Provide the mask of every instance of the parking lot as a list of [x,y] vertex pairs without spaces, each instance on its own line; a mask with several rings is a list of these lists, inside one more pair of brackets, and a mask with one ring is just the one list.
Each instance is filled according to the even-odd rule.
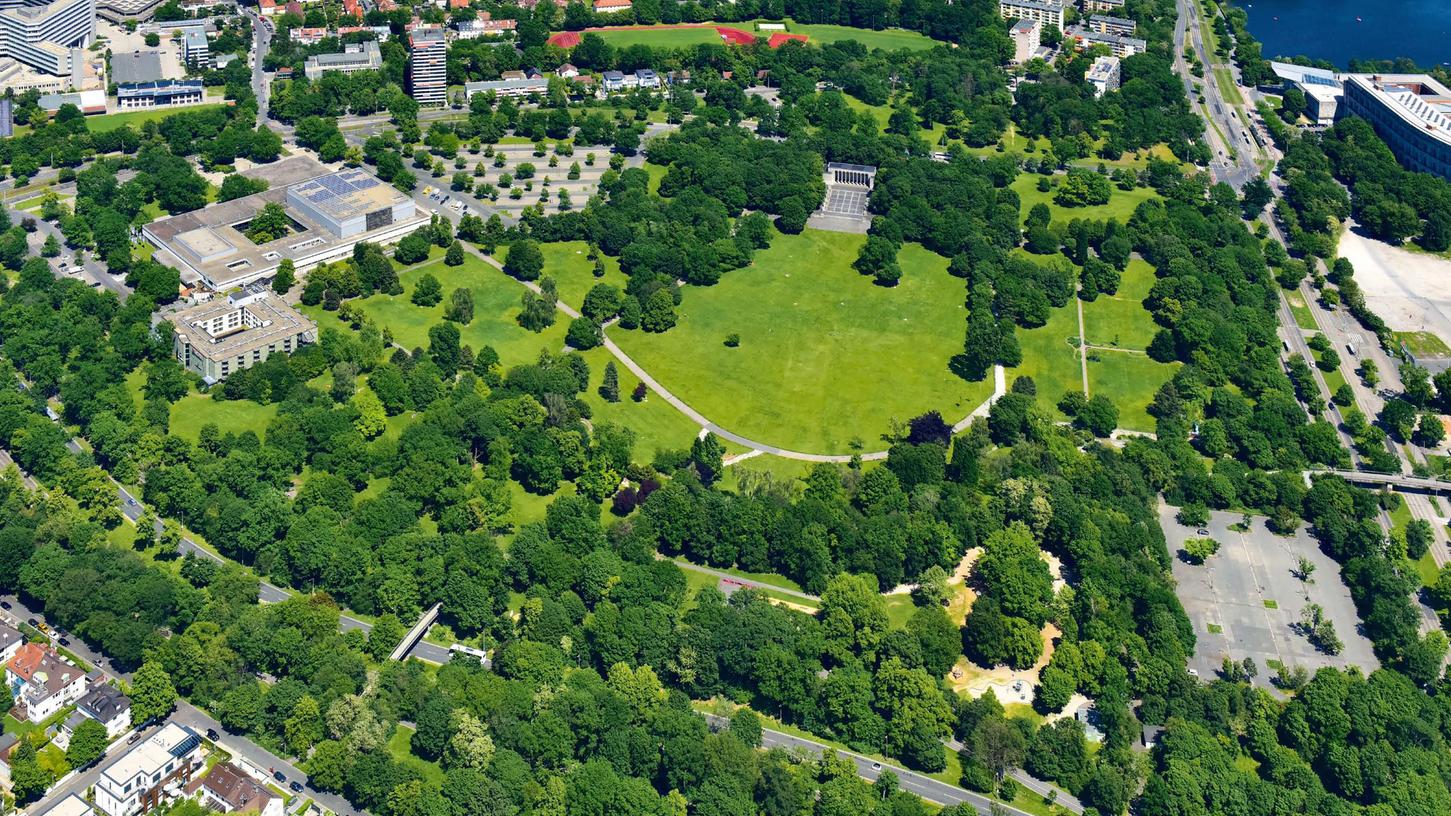
[[[573,156],[557,156],[557,167],[548,167],[552,153],[536,157],[532,145],[499,145],[494,148],[496,155],[503,154],[505,161],[504,167],[494,167],[494,158],[465,154],[470,167],[481,161],[487,173],[482,179],[475,177],[476,191],[498,189],[498,201],[477,198],[473,193],[459,193],[448,190],[445,176],[442,193],[451,197],[450,206],[457,200],[468,206],[476,213],[498,211],[501,215],[517,218],[526,207],[542,203],[546,213],[558,212],[559,191],[568,191],[572,210],[580,210],[595,192],[602,174],[608,169],[609,152],[606,148],[577,149]],[[535,173],[529,180],[517,179],[517,166],[525,163],[534,165]],[[509,187],[498,188],[499,177],[505,173],[516,176]],[[567,178],[571,165],[577,162],[580,166],[580,178],[572,180]],[[522,198],[512,199],[509,194],[512,187],[524,190]],[[586,163],[586,156],[591,152],[595,153],[596,160],[592,166]],[[549,199],[541,201],[541,194],[547,190]]]
[[[1243,533],[1233,527],[1243,519],[1240,514],[1214,511],[1205,529],[1222,547],[1202,565],[1191,564],[1179,555],[1186,539],[1205,536],[1175,521],[1176,508],[1161,504],[1160,519],[1167,540],[1179,597],[1192,623],[1197,641],[1189,666],[1205,679],[1215,676],[1226,656],[1236,661],[1251,657],[1260,671],[1254,682],[1267,688],[1274,673],[1271,660],[1312,671],[1323,666],[1357,666],[1368,672],[1379,666],[1369,641],[1360,633],[1358,617],[1338,564],[1321,552],[1313,537],[1302,527],[1294,536],[1279,536],[1266,529],[1264,517],[1253,517],[1251,527]],[[1321,605],[1344,646],[1338,655],[1323,654],[1293,628],[1304,607],[1312,602]],[[1315,566],[1309,582],[1301,582],[1294,573],[1302,556]]]

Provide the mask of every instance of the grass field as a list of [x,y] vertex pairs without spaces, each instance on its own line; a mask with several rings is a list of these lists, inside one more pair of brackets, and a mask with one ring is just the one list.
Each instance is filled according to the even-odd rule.
[[[886,128],[893,110],[890,105],[870,105],[849,95],[844,95],[848,106],[854,110],[870,112],[878,122],[879,129],[884,132]],[[925,140],[935,148],[946,131],[946,126],[940,123],[933,123],[932,128],[928,129],[919,128],[916,132],[919,137]]]
[[1235,83],[1230,67],[1216,67],[1212,69],[1222,96],[1228,104],[1236,106],[1243,105],[1244,101]]
[[824,24],[806,24],[788,23],[789,32],[806,34],[812,42],[819,44],[849,40],[854,40],[861,43],[869,49],[881,48],[887,50],[895,50],[900,49],[925,50],[941,44],[918,32],[898,29],[871,30]]
[[190,106],[179,108],[163,108],[131,111],[93,116],[86,119],[87,129],[94,133],[112,131],[128,124],[138,129],[147,121],[159,121],[177,113],[202,111],[224,106],[220,104]]
[[1296,324],[1301,329],[1316,331],[1318,327],[1312,312],[1298,291],[1287,291],[1285,295]]
[[1023,364],[1006,372],[1009,386],[1015,377],[1022,375],[1030,376],[1037,386],[1038,402],[1057,415],[1056,404],[1066,391],[1082,391],[1082,378],[1077,350],[1071,340],[1078,337],[1076,306],[1071,302],[1065,306],[1051,310],[1049,319],[1044,326],[1029,330],[1017,329],[1017,336],[1022,352]]
[[615,358],[606,350],[598,348],[582,354],[590,366],[590,389],[583,396],[592,409],[592,422],[597,426],[603,423],[613,423],[629,428],[636,433],[635,460],[648,463],[662,450],[688,449],[701,429],[657,394],[649,393],[641,402],[635,402],[631,396],[639,382],[638,378],[622,365],[616,362],[621,400],[611,403],[600,396],[598,390],[603,381],[605,366]]
[[[1088,395],[1102,394],[1113,400],[1120,410],[1120,428],[1149,432],[1156,426],[1146,409],[1159,387],[1173,374],[1175,366],[1156,362],[1142,353],[1157,329],[1142,303],[1155,279],[1152,267],[1142,260],[1133,259],[1124,272],[1118,293],[1114,296],[1100,295],[1095,301],[1083,304],[1084,330],[1092,347],[1087,354]],[[1039,403],[1061,419],[1055,406],[1065,392],[1083,390],[1082,370],[1073,340],[1079,336],[1076,305],[1072,303],[1051,311],[1048,322],[1042,327],[1017,332],[1023,355],[1023,365],[1008,372],[1009,380],[1018,375],[1031,376],[1038,387]]]
[[1114,218],[1125,224],[1141,202],[1159,196],[1152,188],[1137,188],[1127,191],[1120,190],[1115,187],[1109,203],[1101,206],[1075,207],[1071,208],[1058,206],[1053,200],[1055,189],[1041,193],[1037,188],[1038,175],[1022,173],[1009,185],[1020,195],[1022,216],[1025,222],[1032,207],[1039,203],[1046,203],[1054,221],[1066,221],[1076,218],[1103,220]]
[[[712,25],[695,28],[677,28],[659,27],[640,29],[613,27],[593,32],[598,34],[609,44],[617,48],[624,48],[635,45],[644,45],[653,48],[685,48],[701,44],[720,44],[723,40]],[[731,24],[721,24],[726,26],[737,27]]]
[[172,405],[170,419],[170,432],[194,443],[198,440],[201,427],[209,422],[214,423],[224,432],[240,433],[252,429],[260,439],[265,436],[265,429],[277,412],[277,405],[264,405],[247,400],[216,401],[211,396],[193,392]]
[[1451,357],[1451,348],[1438,336],[1431,332],[1425,331],[1399,332],[1392,333],[1395,339],[1406,346],[1410,353],[1417,358],[1432,357]]
[[[464,263],[457,267],[449,267],[441,261],[431,261],[405,271],[399,276],[406,292],[398,296],[379,294],[360,300],[362,307],[379,325],[390,330],[396,342],[406,348],[428,348],[428,329],[443,321],[444,304],[455,288],[465,287],[472,291],[475,304],[475,318],[469,325],[460,327],[461,341],[477,350],[486,345],[494,347],[506,367],[535,361],[541,348],[562,350],[566,322],[560,321],[538,334],[523,329],[516,322],[524,289],[478,257],[466,252]],[[433,274],[442,284],[444,302],[427,308],[414,305],[409,299],[418,280],[425,272]],[[348,329],[333,312],[327,312],[318,307],[303,307],[304,312],[318,321],[319,327],[331,326]]]
[[1155,428],[1155,421],[1146,410],[1160,386],[1174,374],[1177,364],[1158,363],[1145,355],[1126,352],[1091,350],[1088,361],[1089,395],[1101,394],[1110,398],[1119,409],[1119,427],[1129,430],[1152,432]]
[[1083,303],[1087,341],[1090,345],[1140,350],[1146,349],[1158,328],[1144,308],[1143,303],[1156,279],[1153,268],[1145,261],[1134,257],[1123,272],[1118,292],[1113,296],[1102,294],[1093,301]]
[[443,771],[437,763],[428,761],[411,754],[410,741],[415,729],[399,723],[387,743],[388,753],[394,760],[403,765],[417,770],[425,783],[440,784],[443,779]]
[[[990,392],[990,383],[965,383],[947,370],[948,358],[959,351],[965,323],[963,283],[946,274],[946,260],[917,246],[904,247],[900,260],[905,275],[897,287],[886,290],[850,268],[864,237],[809,231],[797,236],[775,236],[772,247],[759,253],[752,267],[731,272],[716,286],[687,288],[674,330],[660,334],[612,329],[611,338],[667,388],[721,426],[748,437],[790,449],[826,453],[851,453],[855,444],[868,451],[883,446],[879,439],[894,419],[904,421],[932,408],[952,422],[979,405]],[[730,333],[740,334],[740,347],[728,349],[723,342]]]

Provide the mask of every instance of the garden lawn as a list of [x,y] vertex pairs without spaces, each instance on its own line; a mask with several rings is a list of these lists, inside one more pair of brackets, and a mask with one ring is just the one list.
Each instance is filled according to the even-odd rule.
[[[1152,198],[1157,198],[1159,194],[1150,188],[1139,187],[1126,191],[1114,187],[1110,201],[1106,205],[1081,207],[1062,207],[1053,202],[1056,186],[1047,192],[1040,192],[1037,188],[1038,179],[1043,177],[1036,174],[1022,173],[1009,185],[1020,195],[1022,217],[1025,222],[1032,207],[1039,203],[1046,203],[1055,222],[1066,222],[1074,218],[1102,220],[1113,218],[1125,224],[1139,204]],[[1060,175],[1052,177],[1061,183],[1064,177]]]
[[[524,288],[475,255],[465,252],[465,262],[457,267],[449,267],[441,261],[434,261],[410,268],[399,275],[406,292],[397,296],[378,294],[357,301],[378,326],[391,331],[394,341],[405,348],[428,348],[428,329],[443,321],[444,306],[454,288],[467,287],[473,292],[476,316],[470,324],[460,327],[461,342],[478,350],[487,344],[497,351],[504,367],[535,362],[541,349],[561,350],[568,320],[561,314],[553,326],[537,334],[520,327],[516,321]],[[442,284],[443,301],[432,307],[416,306],[409,299],[418,280],[426,272],[433,274]],[[301,309],[318,322],[320,328],[328,326],[350,330],[333,312],[305,306]]]
[[1172,377],[1177,367],[1174,363],[1159,363],[1143,354],[1120,351],[1091,349],[1088,360],[1089,396],[1101,394],[1108,397],[1119,409],[1119,428],[1144,432],[1154,432],[1156,422],[1147,412],[1147,407],[1162,384]]
[[141,110],[92,116],[85,120],[87,128],[91,133],[108,132],[129,124],[138,130],[146,121],[159,121],[175,114],[197,112],[225,106],[219,104],[189,106],[178,108],[164,108]]
[[[946,260],[917,246],[905,246],[899,259],[905,276],[897,287],[883,289],[850,268],[865,237],[807,230],[798,236],[775,235],[771,248],[759,252],[752,267],[729,272],[715,287],[686,287],[675,329],[658,334],[612,328],[611,337],[663,386],[720,426],[758,441],[798,451],[839,454],[885,447],[880,438],[896,419],[903,422],[933,408],[953,423],[977,407],[990,393],[991,383],[966,383],[947,370],[949,358],[960,350],[965,326],[964,284],[946,273]],[[732,332],[740,335],[739,348],[727,348],[723,342]]]
[[1145,261],[1135,258],[1130,261],[1122,275],[1119,289],[1115,295],[1100,294],[1094,301],[1083,303],[1086,339],[1091,345],[1142,350],[1147,348],[1157,330],[1157,326],[1143,304],[1156,279],[1153,268]]
[[388,753],[394,760],[402,765],[416,769],[425,783],[441,784],[443,777],[443,771],[437,763],[428,761],[411,753],[410,741],[415,729],[399,723],[395,729],[387,744]]
[[1063,307],[1051,310],[1047,323],[1043,326],[1028,330],[1016,328],[1016,335],[1022,351],[1022,364],[1006,372],[1009,387],[1015,377],[1025,375],[1033,379],[1037,387],[1038,403],[1060,418],[1055,406],[1066,391],[1082,392],[1082,378],[1078,352],[1074,342],[1078,336],[1076,306],[1071,302]]

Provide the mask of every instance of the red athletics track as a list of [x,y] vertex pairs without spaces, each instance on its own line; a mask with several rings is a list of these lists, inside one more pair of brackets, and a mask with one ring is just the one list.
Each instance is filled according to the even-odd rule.
[[[599,27],[586,29],[582,32],[569,31],[556,33],[547,40],[547,44],[563,48],[572,48],[580,42],[582,33],[591,32],[597,33],[613,30],[687,29],[712,28],[729,44],[744,45],[753,43],[756,38],[754,34],[740,29],[722,26],[686,24],[674,25],[646,25]],[[806,35],[777,32],[770,37],[769,44],[773,49],[788,41],[806,41]]]

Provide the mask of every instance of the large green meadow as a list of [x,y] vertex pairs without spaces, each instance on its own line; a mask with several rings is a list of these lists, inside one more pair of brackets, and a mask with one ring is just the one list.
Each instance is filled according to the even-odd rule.
[[[686,288],[676,328],[661,334],[611,329],[611,336],[637,362],[677,396],[724,428],[763,443],[800,451],[842,454],[883,448],[880,436],[890,430],[894,420],[902,422],[934,408],[953,423],[987,399],[992,383],[966,383],[947,370],[950,357],[960,351],[965,326],[964,283],[946,273],[947,260],[915,245],[904,246],[900,260],[904,275],[898,286],[884,289],[850,268],[864,237],[809,230],[798,236],[778,235],[750,267],[728,273],[716,286]],[[740,335],[738,348],[724,343],[730,334]]]

